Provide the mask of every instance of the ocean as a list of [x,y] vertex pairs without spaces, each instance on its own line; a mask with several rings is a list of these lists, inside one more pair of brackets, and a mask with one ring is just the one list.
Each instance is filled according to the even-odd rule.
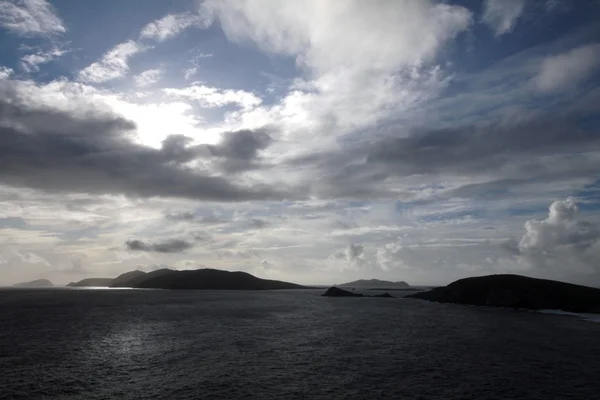
[[0,399],[407,399],[600,399],[600,324],[572,316],[432,303],[412,299],[358,298],[320,298],[321,290],[263,291],[259,292],[80,289],[1,289],[0,294]]

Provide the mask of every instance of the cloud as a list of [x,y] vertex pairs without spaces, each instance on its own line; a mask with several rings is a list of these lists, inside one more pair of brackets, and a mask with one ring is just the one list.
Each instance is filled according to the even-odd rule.
[[523,257],[536,268],[562,274],[588,274],[600,271],[600,230],[597,224],[579,218],[579,208],[574,198],[556,201],[551,204],[547,218],[543,220],[528,220],[525,224],[526,232],[520,240],[516,249],[519,255]]
[[298,62],[319,71],[339,70],[348,67],[357,68],[394,70],[404,63],[417,63],[432,56],[444,42],[466,28],[470,24],[471,13],[462,7],[419,0],[410,0],[398,2],[380,1],[365,2],[357,1],[324,3],[318,0],[309,0],[290,2],[273,2],[266,8],[260,0],[228,0],[222,1],[209,1],[204,5],[218,17],[225,32],[231,40],[242,42],[250,39],[267,51],[298,56]]
[[165,217],[169,220],[176,221],[190,221],[195,219],[196,217],[195,213],[191,212],[183,211],[185,212],[170,213],[166,213]]
[[[574,114],[557,112],[553,115],[540,114],[524,115],[507,120],[441,129],[419,129],[407,130],[402,126],[395,132],[366,140],[358,141],[339,150],[328,150],[286,160],[289,166],[306,168],[313,177],[311,184],[312,192],[323,198],[332,197],[377,197],[384,198],[397,195],[416,196],[399,188],[410,186],[411,176],[415,184],[434,183],[443,178],[455,181],[452,189],[442,190],[449,196],[471,197],[489,192],[500,192],[514,186],[529,184],[534,180],[550,182],[579,177],[593,179],[599,165],[600,138],[592,127],[582,126],[576,122],[578,117]],[[573,154],[580,154],[575,160]]]
[[211,154],[217,161],[218,167],[228,172],[237,172],[257,168],[259,167],[258,158],[260,151],[264,150],[272,143],[272,138],[263,130],[241,130],[222,134],[222,142],[215,145],[206,145]]
[[129,68],[127,63],[129,58],[148,49],[148,47],[130,40],[119,44],[102,56],[100,61],[94,63],[79,72],[78,77],[81,81],[95,83],[100,83],[123,77],[128,72]]
[[543,60],[541,64],[539,73],[536,77],[535,82],[541,91],[550,92],[560,90],[566,90],[574,87],[579,83],[591,77],[600,67],[600,43],[594,43],[581,46],[564,53],[548,57]]
[[0,80],[8,79],[14,72],[12,69],[4,66],[0,66]]
[[71,266],[69,267],[64,268],[57,271],[58,272],[62,274],[77,275],[88,275],[93,271],[91,271],[85,267],[84,268],[83,262],[79,259],[74,259],[76,260],[71,260]]
[[[51,192],[64,192],[125,194],[144,197],[160,196],[220,201],[273,200],[295,195],[281,191],[284,186],[280,185],[276,188],[249,178],[239,179],[218,175],[199,164],[197,168],[191,168],[188,163],[210,156],[205,146],[188,146],[190,139],[179,135],[168,137],[159,150],[133,143],[130,139],[136,125],[101,105],[88,102],[88,93],[76,84],[67,88],[75,92],[56,98],[30,82],[0,81],[0,182],[11,186],[35,188]],[[236,153],[235,146],[228,141],[215,147],[223,165],[230,165],[226,158],[240,153],[246,166],[252,164],[252,156],[258,150],[242,150]]]
[[356,243],[351,243],[345,248],[341,250],[335,252],[329,257],[335,260],[345,261],[350,268],[358,269],[362,268],[368,265],[369,263],[365,256],[365,250],[364,246]]
[[240,127],[255,126],[257,119],[261,125],[278,124],[286,131],[288,140],[279,144],[292,153],[304,151],[309,153],[327,146],[335,145],[336,138],[360,129],[371,129],[387,117],[401,118],[424,102],[436,96],[448,83],[449,76],[438,62],[437,56],[451,40],[466,30],[472,22],[472,13],[464,7],[424,0],[323,2],[318,0],[270,3],[268,8],[259,0],[206,1],[203,6],[213,13],[229,39],[241,45],[255,46],[264,51],[294,58],[301,75],[289,83],[287,94],[271,107],[262,106],[231,116],[239,118]]
[[145,71],[134,77],[134,80],[137,86],[144,87],[148,86],[157,82],[160,80],[162,73],[161,69],[151,69]]
[[384,246],[377,249],[376,253],[376,257],[377,263],[382,270],[387,271],[401,269],[407,269],[411,267],[405,263],[401,255],[405,248],[399,243],[389,243]]
[[261,229],[267,227],[271,225],[271,223],[265,220],[261,219],[253,218],[255,219],[251,219],[250,224],[250,226],[254,229]]
[[162,18],[149,23],[142,30],[140,34],[140,38],[145,39],[151,39],[159,42],[163,42],[176,36],[185,30],[191,27],[205,27],[209,25],[210,21],[206,16],[196,15],[189,13],[181,13],[179,14],[169,14]]
[[184,71],[184,79],[187,80],[191,79],[197,72],[198,69],[195,67],[191,67],[193,68],[189,68]]
[[41,50],[35,53],[26,55],[21,58],[21,65],[24,70],[29,73],[39,71],[39,65],[43,64],[48,63],[65,54],[69,51],[57,48],[52,49],[47,51]]
[[169,88],[163,89],[164,93],[170,96],[197,101],[201,106],[207,108],[222,107],[230,104],[234,104],[244,109],[251,109],[261,104],[262,100],[253,93],[240,90],[225,90],[197,84],[178,89],[174,88]]
[[180,253],[192,248],[194,244],[187,241],[178,239],[172,239],[163,242],[149,243],[138,240],[130,240],[126,242],[126,246],[129,250],[134,251],[154,252],[161,253]]
[[489,25],[497,37],[498,36],[511,32],[514,28],[518,19],[523,13],[525,9],[526,0],[486,0],[484,5],[483,18],[484,22]]
[[20,253],[22,252],[15,251],[14,253],[23,263],[30,264],[42,264],[48,266],[52,265],[47,261],[47,260],[40,256],[32,252],[24,253]]
[[66,29],[61,20],[56,13],[54,7],[48,2],[44,0],[5,0],[0,3],[0,26],[16,34],[28,37],[33,36],[45,36],[65,33]]

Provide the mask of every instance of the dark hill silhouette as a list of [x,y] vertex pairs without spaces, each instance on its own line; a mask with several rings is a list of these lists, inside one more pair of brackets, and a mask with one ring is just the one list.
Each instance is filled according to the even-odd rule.
[[38,279],[33,281],[17,283],[13,285],[13,287],[34,288],[48,287],[52,287],[54,286],[52,282],[46,279]]
[[73,287],[108,287],[112,282],[114,278],[87,278],[76,282],[71,282],[66,286]]
[[109,286],[112,287],[129,287],[130,283],[139,280],[143,279],[148,273],[137,270],[133,270],[135,271],[130,271],[122,274],[112,280]]
[[142,271],[137,270],[128,272],[120,275],[114,279],[110,287],[129,287],[133,288],[138,287],[139,284],[144,281],[167,273],[173,272],[173,270],[165,268],[146,273]]
[[389,298],[393,298],[393,296],[386,292],[386,293],[375,295],[365,295],[360,293],[356,293],[333,286],[328,289],[322,296],[327,297],[374,297]]
[[139,281],[135,282],[133,287],[138,288],[181,289],[203,289],[226,290],[264,290],[304,288],[303,286],[286,282],[260,279],[250,274],[243,272],[234,272],[212,269],[199,269],[197,270],[185,270],[181,271],[171,270],[166,270],[156,271],[148,274]]
[[77,282],[73,282],[66,286],[76,287],[95,286],[168,289],[192,289],[257,290],[290,289],[303,288],[303,286],[286,282],[261,279],[244,272],[233,272],[211,269],[186,270],[182,271],[167,269],[160,269],[148,273],[137,270],[124,273],[115,278],[88,278]]
[[365,280],[364,279],[354,281],[338,285],[340,287],[353,287],[376,288],[410,288],[410,285],[404,281],[400,281],[396,282],[374,279]]
[[429,291],[412,294],[406,297],[428,300],[436,302],[498,307],[507,307],[531,309],[552,309],[573,312],[600,313],[600,289],[550,280],[532,278],[523,276],[506,274],[467,278],[456,281],[444,287],[440,287]]

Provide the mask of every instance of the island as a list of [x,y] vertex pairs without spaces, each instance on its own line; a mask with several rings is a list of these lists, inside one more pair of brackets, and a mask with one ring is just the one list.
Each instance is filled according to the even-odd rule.
[[407,298],[421,299],[436,302],[495,307],[505,307],[536,310],[547,309],[584,313],[600,313],[600,289],[556,281],[511,274],[498,274],[485,276],[467,278],[456,281],[444,287],[440,287],[424,292],[408,295]]
[[181,270],[163,269],[147,272],[137,270],[124,273],[114,278],[87,278],[77,282],[71,282],[66,286],[73,287],[99,287],[122,288],[167,289],[200,289],[223,290],[263,290],[294,289],[307,288],[300,285],[282,281],[261,279],[245,272],[232,272],[207,268],[194,270]]
[[72,282],[67,285],[69,287],[108,287],[112,282],[114,278],[87,278],[76,282]]
[[403,281],[399,281],[395,282],[376,279],[362,279],[338,285],[336,286],[340,287],[345,287],[358,288],[370,290],[411,290],[410,286],[407,282]]
[[164,270],[154,271],[144,276],[137,276],[131,281],[122,282],[121,284],[136,288],[175,289],[201,289],[224,290],[262,290],[295,289],[305,288],[304,286],[282,281],[261,279],[250,274],[240,271],[232,272],[206,268],[208,269],[186,270]]
[[43,288],[52,287],[54,286],[52,282],[46,279],[38,279],[33,281],[17,283],[13,285],[13,287],[28,288]]
[[338,288],[340,287],[333,286],[328,289],[322,296],[327,297],[372,297],[389,298],[393,298],[393,296],[386,292],[386,293],[375,295],[365,295],[361,293],[356,293],[346,290]]

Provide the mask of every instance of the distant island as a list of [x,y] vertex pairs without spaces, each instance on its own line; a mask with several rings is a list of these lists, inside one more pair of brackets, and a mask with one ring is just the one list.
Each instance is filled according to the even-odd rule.
[[367,280],[363,279],[354,281],[338,285],[338,287],[352,287],[372,289],[398,290],[401,289],[411,289],[410,285],[404,281],[399,281],[395,282],[375,279],[369,279]]
[[211,269],[185,270],[181,271],[168,269],[161,269],[150,272],[136,270],[122,274],[115,278],[87,278],[77,282],[73,282],[66,285],[72,287],[119,287],[165,289],[201,289],[224,290],[269,290],[306,288],[303,286],[281,281],[261,279],[245,272],[233,272]]
[[446,286],[433,289],[429,291],[412,294],[406,297],[445,303],[452,303],[483,306],[520,308],[533,310],[548,309],[587,313],[600,313],[600,289],[550,280],[533,278],[517,275],[505,274],[460,279]]
[[33,281],[17,283],[13,285],[13,287],[30,288],[37,288],[52,287],[54,286],[52,282],[46,279],[38,279]]
[[375,295],[365,295],[361,293],[356,293],[338,288],[340,287],[332,286],[321,296],[326,297],[372,297],[389,298],[393,298],[393,296],[386,292],[386,293]]

